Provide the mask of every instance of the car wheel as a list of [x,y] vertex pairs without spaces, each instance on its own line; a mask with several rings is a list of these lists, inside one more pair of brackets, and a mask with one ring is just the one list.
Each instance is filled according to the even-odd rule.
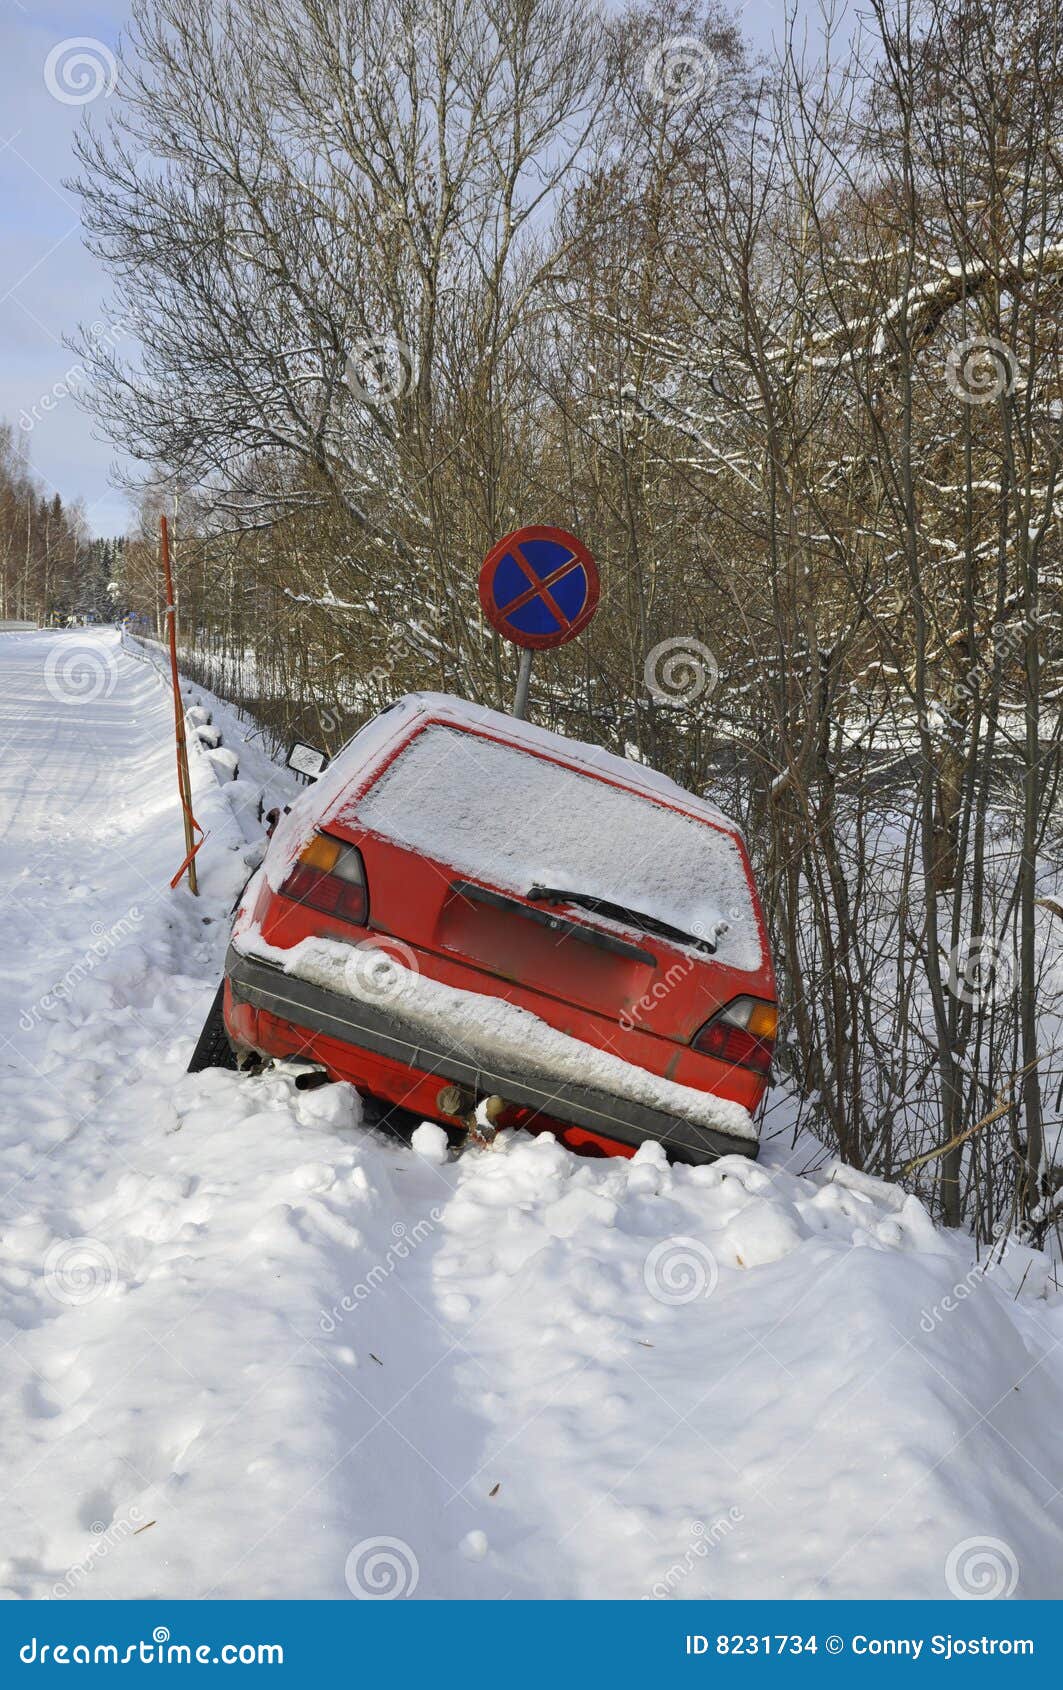
[[213,1067],[235,1070],[239,1067],[226,1030],[223,1015],[224,979],[216,992],[187,1070],[191,1074]]

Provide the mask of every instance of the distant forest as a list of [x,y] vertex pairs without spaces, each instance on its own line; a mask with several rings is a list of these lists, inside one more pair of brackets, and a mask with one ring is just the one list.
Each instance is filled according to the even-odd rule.
[[79,504],[65,504],[59,494],[45,494],[20,453],[10,425],[0,424],[0,619],[21,619],[42,623],[64,623],[71,619],[112,620],[122,608],[108,588],[120,570],[124,539],[92,539]]

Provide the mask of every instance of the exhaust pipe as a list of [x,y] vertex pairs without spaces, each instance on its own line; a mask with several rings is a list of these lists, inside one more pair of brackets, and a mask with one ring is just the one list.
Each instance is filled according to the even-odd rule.
[[441,1113],[449,1116],[462,1118],[470,1109],[475,1110],[475,1097],[455,1084],[448,1084],[440,1088],[435,1101]]
[[436,1101],[441,1113],[459,1119],[464,1127],[471,1141],[485,1148],[495,1141],[498,1130],[497,1122],[507,1106],[505,1100],[496,1094],[489,1095],[477,1103],[474,1093],[453,1084],[448,1084],[439,1090]]
[[294,1080],[296,1089],[303,1090],[313,1089],[328,1082],[328,1073],[324,1065],[306,1059],[294,1058],[274,1058],[272,1065],[274,1070]]

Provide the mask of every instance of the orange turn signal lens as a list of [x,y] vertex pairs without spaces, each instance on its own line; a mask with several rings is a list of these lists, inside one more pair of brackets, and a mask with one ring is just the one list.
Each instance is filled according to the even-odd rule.
[[778,1015],[776,1007],[766,1002],[755,1000],[746,1023],[746,1030],[755,1037],[765,1039],[774,1039],[777,1033]]
[[300,863],[326,873],[330,872],[334,869],[342,848],[341,842],[318,832],[301,851],[299,858]]

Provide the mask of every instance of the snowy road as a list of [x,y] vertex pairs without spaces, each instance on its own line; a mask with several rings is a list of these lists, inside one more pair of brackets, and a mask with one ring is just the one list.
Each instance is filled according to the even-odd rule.
[[[591,1162],[527,1137],[442,1165],[363,1131],[348,1088],[297,1094],[285,1078],[183,1073],[224,953],[228,908],[245,872],[235,798],[201,755],[194,765],[197,810],[211,835],[202,853],[203,898],[167,889],[183,851],[174,790],[171,698],[149,666],[120,651],[114,633],[0,634],[0,877],[3,899],[0,1263],[0,1593],[16,1596],[669,1596],[1058,1594],[1063,1532],[1061,1305],[1040,1259],[1016,1247],[991,1274],[973,1273],[970,1246],[936,1231],[914,1198],[838,1167],[804,1178],[778,1155],[670,1171],[649,1147],[633,1162]],[[245,779],[281,781],[252,748],[240,755]]]

